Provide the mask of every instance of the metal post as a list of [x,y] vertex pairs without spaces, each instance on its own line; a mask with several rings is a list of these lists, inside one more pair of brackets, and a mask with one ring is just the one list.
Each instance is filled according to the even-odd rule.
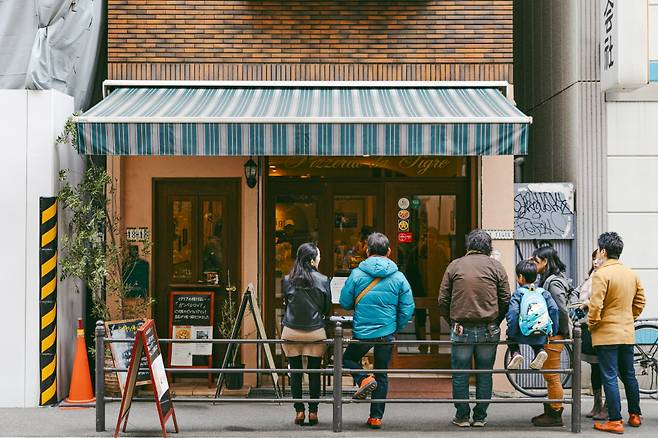
[[103,321],[99,320],[96,324],[95,331],[95,390],[96,428],[96,432],[105,432],[105,405],[104,392],[105,394],[104,381],[105,374],[104,369],[104,356],[105,348],[104,346],[105,330]]
[[342,394],[343,354],[343,329],[341,323],[337,321],[336,325],[334,339],[333,383],[333,432],[342,432]]
[[572,367],[573,371],[572,378],[572,410],[571,421],[572,419],[571,429],[573,433],[581,433],[581,368],[582,364],[581,359],[581,345],[582,331],[579,324],[577,324],[574,329],[573,336],[573,362]]

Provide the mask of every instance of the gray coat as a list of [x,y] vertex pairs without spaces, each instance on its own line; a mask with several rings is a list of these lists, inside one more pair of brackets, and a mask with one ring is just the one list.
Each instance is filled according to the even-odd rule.
[[543,283],[542,287],[550,293],[558,308],[559,312],[559,328],[558,335],[560,335],[567,339],[571,337],[571,323],[568,310],[567,296],[570,289],[569,282],[562,273],[558,274],[550,275]]

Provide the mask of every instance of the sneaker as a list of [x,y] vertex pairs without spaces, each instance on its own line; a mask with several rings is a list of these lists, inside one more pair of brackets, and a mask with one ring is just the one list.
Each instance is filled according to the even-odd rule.
[[544,364],[548,357],[548,355],[545,350],[541,350],[536,356],[533,361],[529,365],[531,369],[539,370],[542,369]]
[[354,399],[363,400],[370,396],[375,389],[377,388],[378,384],[373,376],[368,376],[362,380],[359,387],[353,396]]
[[452,421],[453,424],[461,428],[470,427],[471,425],[469,418],[459,418],[455,417]]
[[507,369],[511,370],[515,370],[520,369],[523,363],[524,359],[524,358],[520,353],[516,352],[514,352],[507,366]]
[[379,418],[369,417],[367,421],[368,428],[369,427],[373,429],[380,429],[382,425],[382,419]]
[[487,423],[486,420],[482,419],[484,420],[473,420],[473,422],[471,424],[472,427],[485,427]]
[[613,433],[618,434],[623,434],[624,430],[623,421],[608,421],[604,423],[595,423],[593,427],[597,430],[605,432]]
[[642,423],[641,416],[637,414],[630,414],[629,416],[628,425],[632,427],[640,427]]

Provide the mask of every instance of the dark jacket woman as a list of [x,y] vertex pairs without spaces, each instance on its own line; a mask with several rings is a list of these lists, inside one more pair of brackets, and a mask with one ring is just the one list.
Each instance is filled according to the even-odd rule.
[[[289,342],[282,343],[282,348],[288,360],[290,369],[299,370],[303,368],[302,356],[307,356],[307,369],[319,369],[326,345],[320,341],[326,340],[325,320],[331,309],[331,299],[330,284],[328,278],[317,271],[320,261],[320,252],[316,244],[308,242],[299,246],[291,273],[283,279],[282,286],[284,302],[283,328],[281,338]],[[293,398],[302,399],[302,372],[290,372],[290,384]],[[310,398],[317,400],[320,396],[320,373],[308,373]],[[298,401],[294,406],[296,413],[294,424],[303,425],[305,420],[305,405]],[[309,425],[318,424],[318,403],[312,401],[309,405]]]
[[316,271],[311,273],[313,283],[311,287],[296,287],[291,284],[287,275],[283,280],[282,287],[284,298],[284,305],[283,326],[295,329],[309,331],[319,329],[325,327],[325,319],[331,309],[331,300],[330,281],[326,276]]

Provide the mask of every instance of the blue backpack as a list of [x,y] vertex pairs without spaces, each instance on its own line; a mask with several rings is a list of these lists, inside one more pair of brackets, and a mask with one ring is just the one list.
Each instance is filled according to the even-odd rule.
[[535,287],[531,285],[527,288],[522,288],[523,294],[520,305],[519,324],[521,331],[524,336],[537,335],[551,335],[553,331],[552,322],[548,311],[548,307],[545,299],[543,296],[544,289]]

